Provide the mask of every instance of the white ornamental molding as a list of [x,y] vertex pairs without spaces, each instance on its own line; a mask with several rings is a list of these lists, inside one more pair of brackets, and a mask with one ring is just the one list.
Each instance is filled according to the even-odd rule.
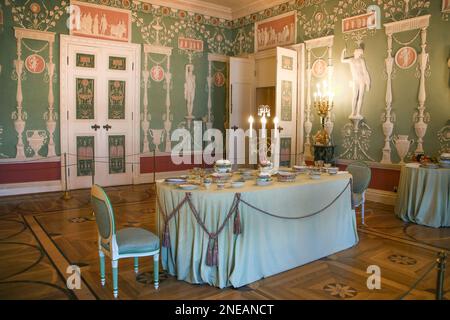
[[[312,157],[311,148],[311,138],[312,122],[313,118],[311,113],[312,99],[312,94],[311,90],[313,70],[312,69],[313,65],[312,56],[313,54],[312,49],[326,47],[327,65],[326,71],[328,86],[332,86],[333,67],[332,52],[332,48],[334,41],[334,36],[332,35],[304,41],[305,43],[307,54],[307,92],[305,116],[304,128],[305,132],[304,154],[306,158]],[[333,120],[334,116],[330,111],[325,120],[327,130],[331,136],[334,125]],[[314,63],[319,60],[318,58]]]
[[212,86],[214,78],[212,71],[213,63],[215,62],[219,62],[228,63],[229,59],[229,57],[224,55],[214,54],[208,54],[208,70],[207,83],[208,91],[207,114],[205,118],[206,127],[207,129],[211,129],[213,124],[214,118],[214,116],[212,110]]
[[[47,157],[51,157],[56,156],[54,140],[54,133],[56,126],[57,115],[54,110],[53,78],[55,65],[53,61],[53,46],[55,39],[55,33],[53,32],[35,30],[20,28],[14,28],[17,45],[17,58],[14,62],[14,78],[17,79],[17,87],[16,98],[17,106],[11,117],[14,123],[14,126],[17,133],[16,156],[17,161],[26,159],[25,148],[23,141],[23,134],[25,129],[27,117],[27,113],[23,108],[23,95],[22,86],[24,61],[22,58],[22,41],[25,39],[29,39],[48,42],[49,60],[47,63],[47,74],[49,86],[48,89],[48,109],[44,114],[44,119],[46,122],[46,126],[48,133],[48,152]],[[34,152],[34,157],[38,156],[37,152],[40,148]]]
[[[141,124],[144,136],[143,147],[143,153],[149,152],[149,142],[148,137],[151,132],[153,143],[156,147],[156,151],[159,151],[159,146],[164,139],[165,143],[165,152],[171,152],[171,144],[170,135],[173,119],[173,115],[170,111],[171,103],[170,96],[172,76],[170,69],[170,60],[172,52],[172,48],[170,47],[147,44],[144,44],[144,68],[143,72],[144,92],[143,103],[144,111],[141,117]],[[165,107],[166,109],[163,115],[164,128],[161,132],[157,129],[150,129],[150,125],[151,115],[149,111],[148,86],[150,73],[148,65],[148,61],[150,57],[150,54],[157,54],[165,56],[166,70],[164,73],[164,87],[166,91]]]
[[[430,120],[429,115],[425,110],[426,91],[425,88],[425,76],[427,68],[429,65],[428,54],[426,50],[427,44],[426,40],[429,23],[431,15],[425,15],[408,19],[384,24],[386,34],[388,43],[387,56],[385,60],[385,65],[387,77],[386,94],[385,100],[386,104],[385,110],[382,115],[383,125],[383,132],[385,136],[385,144],[382,151],[382,158],[381,162],[389,164],[392,163],[390,154],[391,150],[390,144],[394,127],[395,115],[392,111],[392,75],[394,63],[398,63],[397,59],[400,51],[401,50],[406,50],[407,46],[417,38],[415,37],[407,43],[401,43],[404,45],[394,57],[392,53],[392,39],[396,40],[393,34],[397,33],[419,29],[417,36],[420,35],[421,43],[421,51],[418,56],[419,82],[418,106],[413,118],[415,131],[417,138],[417,147],[415,151],[416,154],[423,153],[423,138],[426,134],[427,124]],[[410,67],[415,62],[416,58],[413,63],[408,62],[406,67]]]

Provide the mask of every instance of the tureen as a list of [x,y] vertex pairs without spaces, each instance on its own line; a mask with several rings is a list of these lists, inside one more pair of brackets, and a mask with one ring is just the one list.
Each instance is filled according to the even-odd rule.
[[215,164],[214,168],[216,172],[223,173],[231,172],[231,169],[232,165],[230,161],[222,159],[223,160],[217,160],[215,163]]

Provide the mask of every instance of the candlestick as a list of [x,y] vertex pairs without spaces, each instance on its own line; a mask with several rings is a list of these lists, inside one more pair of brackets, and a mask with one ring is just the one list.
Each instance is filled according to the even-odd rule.
[[267,120],[264,114],[261,119],[262,129],[262,137],[264,138],[266,135],[266,126]]
[[249,138],[252,138],[252,128],[254,120],[252,116],[251,115],[248,119],[248,121],[250,125],[250,129]]

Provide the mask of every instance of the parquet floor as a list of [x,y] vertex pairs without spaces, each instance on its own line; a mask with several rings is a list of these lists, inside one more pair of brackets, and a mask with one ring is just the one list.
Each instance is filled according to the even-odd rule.
[[[300,267],[261,280],[238,289],[220,289],[205,285],[193,285],[177,280],[173,277],[161,274],[160,290],[154,290],[152,283],[152,264],[150,258],[140,260],[140,273],[135,276],[132,265],[132,259],[119,260],[119,285],[120,299],[339,299],[434,299],[436,281],[435,254],[440,250],[450,250],[450,228],[435,229],[403,222],[395,217],[391,206],[367,202],[366,207],[366,226],[358,226],[360,242],[354,247]],[[105,287],[100,286],[98,266],[96,223],[92,219],[89,201],[89,190],[71,191],[73,198],[67,201],[60,200],[61,193],[50,193],[0,198],[0,299],[112,299],[111,276],[111,264],[107,263],[107,283]],[[157,228],[154,224],[155,206],[153,185],[139,185],[106,188],[114,207],[118,228],[130,226],[146,228],[155,232]],[[69,265],[78,265],[81,269],[82,282],[79,290],[67,290],[66,279],[70,274],[66,272]],[[366,285],[368,274],[366,270],[369,265],[378,265],[381,269],[381,290],[369,290]],[[450,272],[447,271],[445,283],[445,298],[450,299]]]

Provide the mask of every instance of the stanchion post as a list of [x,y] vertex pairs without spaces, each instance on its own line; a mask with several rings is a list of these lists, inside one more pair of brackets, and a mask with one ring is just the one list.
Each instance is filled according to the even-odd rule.
[[65,184],[65,189],[61,198],[64,200],[70,200],[72,197],[68,189],[68,185],[67,160],[67,153],[64,153],[64,166]]
[[[156,147],[153,151],[153,182],[156,186]],[[156,188],[155,189],[156,191]]]
[[437,274],[436,295],[436,300],[443,300],[444,284],[445,275],[446,263],[446,259],[447,257],[446,252],[442,251],[438,252],[438,257],[436,261],[437,265]]
[[92,161],[93,159],[91,170],[92,187],[95,183],[95,168],[96,164],[95,160],[95,156],[93,156]]

